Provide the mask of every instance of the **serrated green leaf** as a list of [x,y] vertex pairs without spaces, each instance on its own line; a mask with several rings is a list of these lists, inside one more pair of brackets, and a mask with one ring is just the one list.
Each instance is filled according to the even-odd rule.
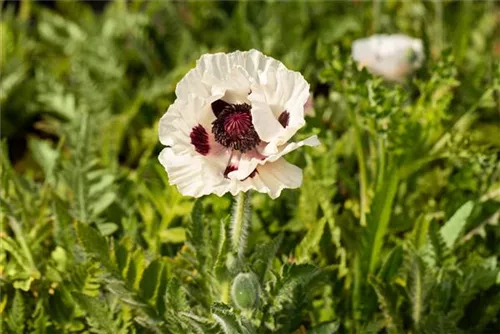
[[407,273],[407,289],[411,304],[412,316],[413,323],[415,330],[419,330],[422,320],[422,316],[426,310],[427,293],[431,287],[426,285],[424,280],[425,274],[425,265],[423,261],[417,253],[413,249],[409,248],[406,252],[405,263],[404,263]]
[[159,284],[162,277],[160,276],[163,270],[163,263],[159,260],[153,260],[148,266],[145,270],[142,276],[140,283],[140,290],[142,297],[146,300],[150,300],[156,295]]
[[167,288],[163,297],[164,297],[165,309],[168,311],[174,311],[176,312],[185,310],[187,307],[186,297],[181,285],[181,284],[177,279],[173,278],[167,284]]
[[29,140],[29,146],[32,154],[35,160],[42,168],[44,172],[47,179],[52,179],[54,171],[57,161],[59,157],[59,153],[57,149],[53,148],[48,141],[42,140],[36,138],[30,137]]
[[337,321],[330,321],[332,322],[318,324],[306,332],[309,334],[336,334],[340,327],[340,323]]
[[114,223],[103,223],[101,224],[97,224],[97,226],[102,236],[108,236],[112,234],[118,230],[118,225]]
[[283,234],[280,234],[272,240],[266,244],[260,245],[256,248],[255,252],[252,257],[253,259],[252,266],[253,270],[259,278],[259,282],[262,283],[264,282],[265,276],[270,268],[278,250],[284,238]]
[[455,243],[463,229],[474,207],[474,203],[472,201],[468,201],[459,208],[455,213],[440,229],[440,233],[444,241],[448,248],[452,249]]
[[190,241],[196,249],[204,247],[204,228],[202,218],[203,208],[201,200],[196,200],[194,204],[192,209],[191,216],[191,220],[190,237],[189,239]]
[[112,263],[109,254],[109,248],[107,243],[103,236],[95,229],[85,224],[77,222],[76,225],[76,229],[78,238],[85,251],[88,256],[102,264],[106,269],[113,272],[116,268]]
[[12,304],[12,305],[8,313],[8,317],[7,322],[8,326],[13,333],[23,334],[26,324],[26,307],[23,295],[20,291],[16,290]]
[[318,247],[322,236],[324,232],[324,228],[326,224],[326,218],[322,218],[312,226],[299,244],[296,249],[296,254],[298,262],[301,263],[311,259],[313,253]]
[[100,197],[101,198],[96,199],[90,207],[92,211],[93,216],[98,216],[102,213],[115,201],[116,197],[117,197],[115,193],[109,192],[104,194]]
[[388,333],[393,333],[395,334],[402,333],[402,321],[399,315],[397,308],[396,296],[385,283],[372,276],[370,277],[370,283],[375,290],[378,298],[379,303],[383,312],[386,322],[386,326]]
[[226,222],[223,220],[221,220],[218,225],[219,227],[217,243],[216,247],[214,247],[215,254],[214,255],[215,260],[214,267],[216,272],[224,267],[227,253],[227,249],[228,245],[227,243]]
[[385,282],[390,282],[394,278],[401,266],[403,259],[403,251],[402,246],[395,246],[390,252],[387,256],[384,263],[379,271],[377,276],[380,281]]
[[241,327],[236,316],[230,307],[224,304],[220,303],[215,303],[211,308],[211,312],[213,317],[218,324],[221,330],[225,334],[244,334]]
[[172,227],[174,228],[169,228],[161,232],[160,235],[161,241],[167,243],[181,243],[185,241],[186,239],[186,229],[182,227]]
[[102,329],[107,333],[113,333],[117,331],[112,325],[112,316],[107,308],[105,303],[101,300],[95,297],[90,297],[81,293],[77,292],[73,292],[72,296],[76,301],[81,308],[87,312],[87,316],[91,318],[93,323],[95,322],[98,326],[98,329]]
[[73,219],[69,212],[68,205],[64,202],[57,196],[53,196],[52,208],[54,213],[54,235],[58,244],[69,250],[72,245],[76,244],[76,237],[75,232],[72,225]]

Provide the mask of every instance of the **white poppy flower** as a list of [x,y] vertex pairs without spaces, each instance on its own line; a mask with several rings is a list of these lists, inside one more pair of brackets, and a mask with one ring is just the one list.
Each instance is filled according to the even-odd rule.
[[400,34],[394,35],[375,35],[368,38],[360,39],[353,42],[352,49],[352,58],[357,61],[360,67],[366,67],[374,74],[383,76],[385,79],[393,81],[401,81],[409,74],[420,67],[424,59],[423,45],[421,40]]
[[302,182],[302,170],[287,162],[282,156],[304,145],[315,146],[320,144],[316,136],[297,142],[287,143],[299,128],[305,125],[304,106],[309,96],[309,85],[300,73],[288,70],[282,63],[255,50],[244,52],[206,54],[199,59],[195,68],[189,71],[176,87],[176,100],[160,120],[159,135],[161,143],[166,146],[158,158],[168,172],[170,183],[176,185],[182,194],[197,197],[212,193],[222,196],[226,192],[233,194],[254,189],[276,199],[284,188],[298,188]]

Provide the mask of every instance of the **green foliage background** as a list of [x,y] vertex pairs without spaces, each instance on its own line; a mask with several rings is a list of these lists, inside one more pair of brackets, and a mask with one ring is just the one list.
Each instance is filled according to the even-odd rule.
[[[0,333],[492,333],[500,333],[500,40],[500,6],[495,1],[257,2],[179,2],[135,0],[110,2],[98,13],[82,2],[59,1],[53,10],[31,1],[2,4],[1,35],[1,134],[3,138],[1,168]],[[318,134],[323,145],[291,154],[288,159],[304,168],[304,185],[298,190],[287,190],[275,201],[262,194],[251,194],[252,213],[247,238],[235,244],[230,237],[231,197],[208,196],[195,203],[168,185],[168,176],[156,159],[161,148],[157,136],[158,120],[173,101],[175,85],[203,53],[255,48],[284,62],[289,68],[302,72],[313,89],[315,113],[299,136]],[[427,61],[411,80],[393,85],[356,68],[349,56],[352,41],[371,34],[402,32],[424,40]]]

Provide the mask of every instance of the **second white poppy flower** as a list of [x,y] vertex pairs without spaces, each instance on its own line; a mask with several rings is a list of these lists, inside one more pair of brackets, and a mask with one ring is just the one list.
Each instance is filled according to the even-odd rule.
[[423,45],[421,40],[401,34],[389,35],[380,34],[382,35],[374,35],[370,37],[356,40],[352,46],[352,57],[362,67],[366,67],[374,74],[383,76],[386,79],[392,81],[401,81],[411,73],[422,65],[424,58]]

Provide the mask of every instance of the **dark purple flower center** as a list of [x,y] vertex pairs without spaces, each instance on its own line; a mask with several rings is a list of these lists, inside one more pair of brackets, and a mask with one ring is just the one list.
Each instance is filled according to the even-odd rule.
[[245,103],[241,104],[230,104],[221,100],[218,100],[212,103],[212,108],[216,119],[212,123],[212,132],[214,135],[216,141],[225,147],[244,152],[251,150],[258,145],[261,141],[252,123],[251,106]]

